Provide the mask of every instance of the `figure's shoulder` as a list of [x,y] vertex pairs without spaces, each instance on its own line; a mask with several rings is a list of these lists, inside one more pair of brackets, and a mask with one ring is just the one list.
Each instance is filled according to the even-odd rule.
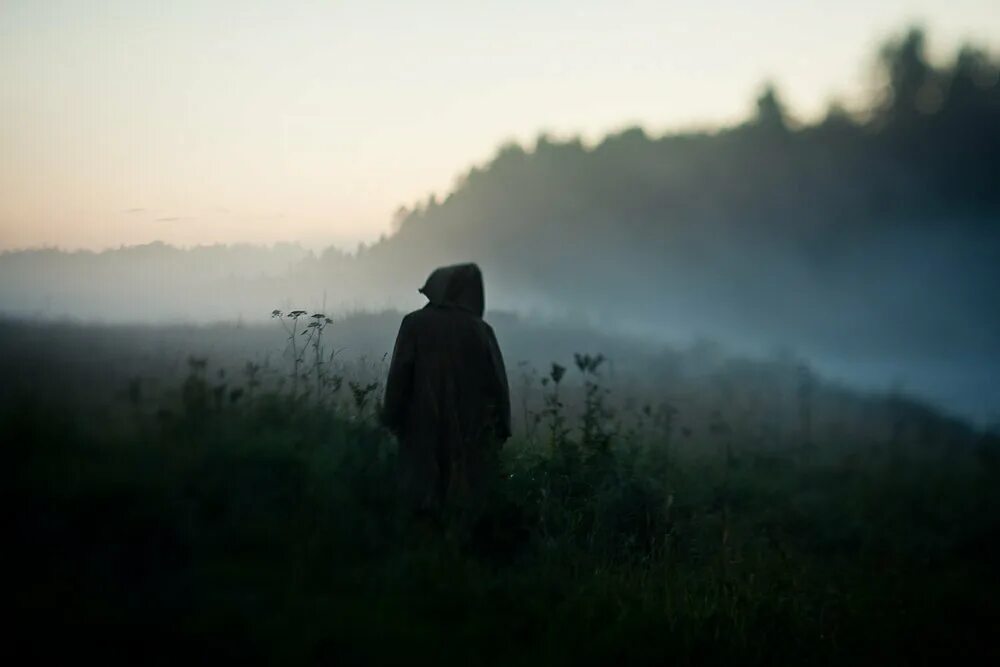
[[481,330],[487,339],[491,344],[495,346],[498,344],[496,335],[492,326],[484,320],[480,319],[479,318],[478,323],[481,328]]
[[404,316],[401,323],[401,329],[406,329],[421,325],[421,323],[426,321],[433,316],[430,310],[426,308],[422,308],[412,311]]
[[422,307],[412,311],[406,316],[411,318],[422,319],[431,317],[440,312],[440,308],[436,307],[432,304],[428,303]]

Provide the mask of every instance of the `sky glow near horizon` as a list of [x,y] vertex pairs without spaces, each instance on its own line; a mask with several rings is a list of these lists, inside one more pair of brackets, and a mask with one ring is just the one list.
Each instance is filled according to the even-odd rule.
[[97,249],[160,240],[175,244],[299,242],[314,249],[330,244],[348,248],[389,231],[394,211],[436,194],[441,199],[470,167],[488,161],[500,144],[512,140],[530,146],[541,132],[593,142],[608,132],[638,124],[654,135],[674,130],[722,126],[745,119],[764,80],[774,81],[793,115],[807,120],[819,117],[832,98],[855,104],[871,86],[870,65],[880,42],[914,23],[927,28],[932,58],[945,59],[965,40],[993,51],[1000,40],[1000,14],[994,0],[792,2],[788,0],[679,2],[507,1],[395,3],[379,2],[30,2],[14,0],[0,6],[0,250],[45,246]]

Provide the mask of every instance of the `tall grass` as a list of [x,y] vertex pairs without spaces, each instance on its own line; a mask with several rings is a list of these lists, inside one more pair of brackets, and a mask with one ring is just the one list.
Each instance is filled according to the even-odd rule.
[[319,344],[322,329],[304,337],[292,317],[289,362],[269,375],[252,363],[242,373],[222,372],[204,358],[192,358],[178,388],[154,400],[130,385],[115,409],[100,416],[64,396],[26,389],[1,405],[0,424],[15,464],[8,470],[14,525],[9,534],[19,646],[34,657],[82,656],[173,663],[182,657],[282,664],[345,664],[436,660],[472,664],[782,664],[935,663],[977,651],[997,656],[993,635],[999,615],[994,570],[1000,547],[999,465],[995,441],[926,444],[900,407],[901,424],[880,443],[836,443],[816,436],[809,407],[799,410],[801,441],[770,448],[733,405],[720,404],[697,431],[683,433],[682,411],[668,401],[618,401],[604,379],[604,357],[578,354],[571,369],[554,363],[546,374],[526,368],[522,385],[541,395],[522,404],[522,425],[504,450],[501,484],[487,511],[473,527],[415,521],[395,497],[395,441],[375,423],[383,363],[342,364]]

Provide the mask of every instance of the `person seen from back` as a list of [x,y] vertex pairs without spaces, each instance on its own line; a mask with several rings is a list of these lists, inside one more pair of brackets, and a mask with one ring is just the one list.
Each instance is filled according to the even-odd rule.
[[469,509],[482,505],[499,477],[498,459],[501,446],[511,435],[509,390],[504,362],[493,329],[484,320],[484,291],[482,274],[478,266],[470,263],[437,268],[419,291],[429,300],[423,308],[404,316],[395,344],[386,385],[382,421],[399,440],[399,467],[401,488],[407,502],[419,513],[437,514],[446,509]]

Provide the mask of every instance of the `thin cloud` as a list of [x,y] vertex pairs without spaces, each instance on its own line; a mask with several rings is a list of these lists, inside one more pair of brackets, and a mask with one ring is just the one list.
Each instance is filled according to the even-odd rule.
[[124,213],[129,214],[133,214],[142,213],[146,212],[147,209],[143,208],[128,208],[123,211]]

